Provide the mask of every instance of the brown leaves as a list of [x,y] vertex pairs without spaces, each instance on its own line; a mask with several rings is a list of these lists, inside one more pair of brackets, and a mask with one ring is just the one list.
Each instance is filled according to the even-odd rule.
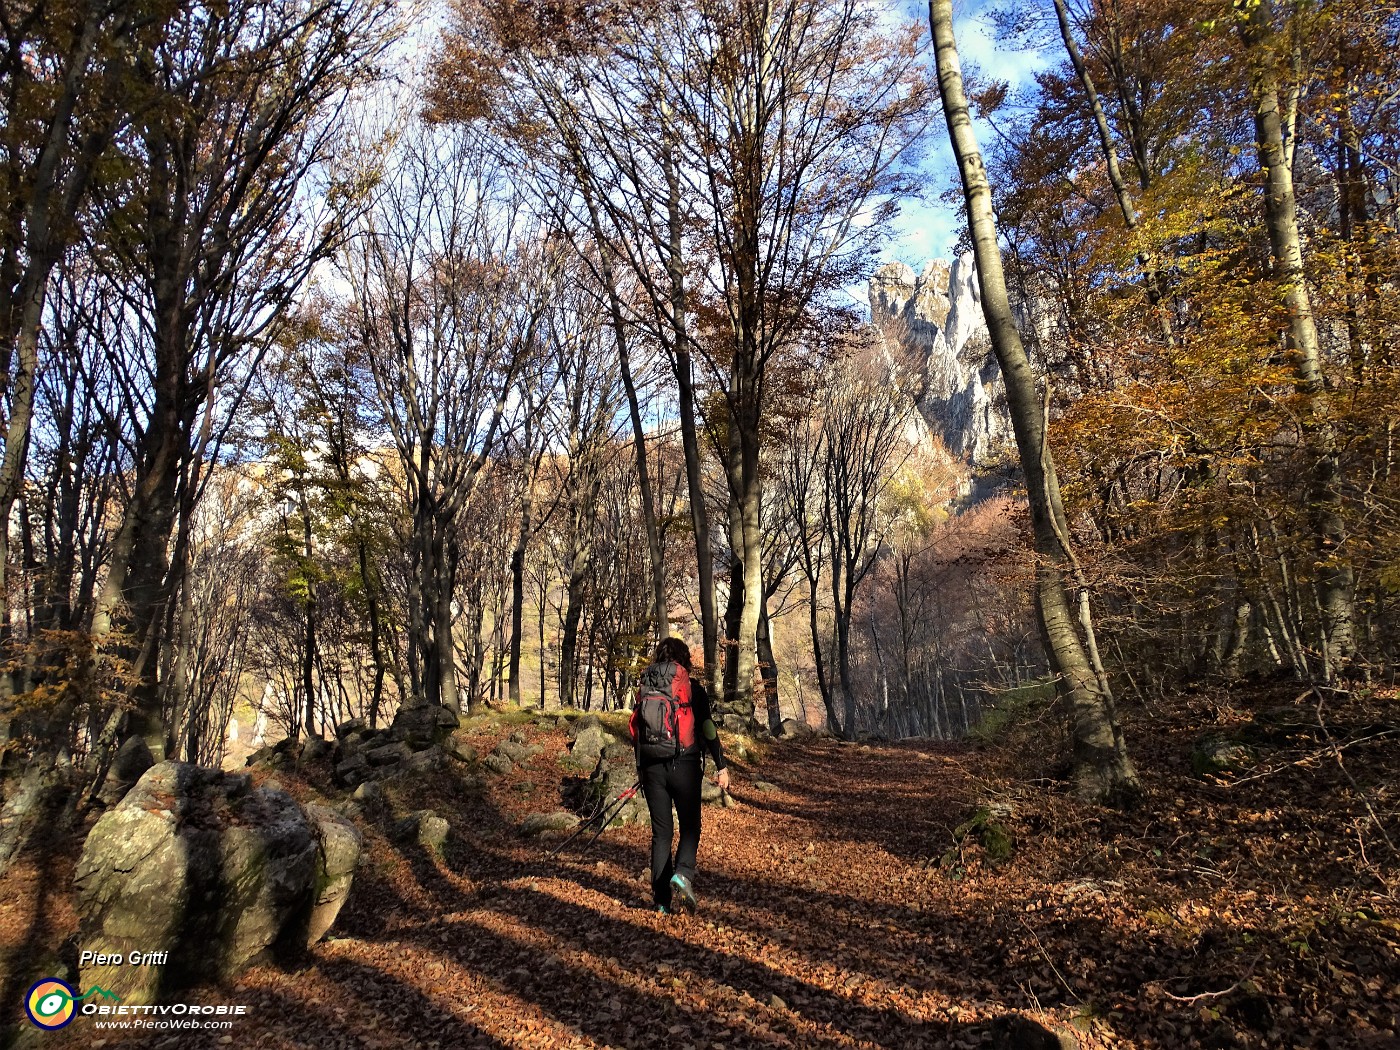
[[[761,764],[734,764],[737,808],[706,807],[697,881],[700,914],[658,917],[645,908],[646,828],[609,830],[586,857],[551,861],[511,832],[527,799],[516,783],[557,789],[562,733],[530,729],[547,751],[497,782],[480,802],[454,797],[450,777],[394,788],[393,809],[433,806],[462,831],[442,857],[402,852],[374,827],[367,828],[368,856],[334,935],[299,973],[259,966],[226,992],[198,991],[193,1000],[231,998],[252,1008],[234,1034],[238,1046],[365,1050],[407,1047],[882,1047],[979,1046],[995,1018],[1018,1012],[1052,1028],[1075,1023],[1083,1047],[1182,1047],[1205,1043],[1254,1047],[1382,1045],[1395,1037],[1393,1005],[1400,993],[1400,923],[1384,896],[1365,897],[1336,865],[1337,841],[1302,829],[1338,827],[1342,794],[1302,776],[1223,789],[1191,777],[1188,758],[1200,714],[1164,704],[1151,727],[1156,762],[1145,767],[1151,804],[1128,816],[1106,816],[1061,794],[1009,780],[1002,753],[928,744],[856,747],[828,742],[773,747]],[[992,786],[1015,797],[1018,852],[1003,868],[975,867],[957,882],[923,866],[968,808]],[[7,902],[0,936],[12,964],[41,889],[33,865],[17,868],[0,889]],[[1396,774],[1388,748],[1355,751],[1352,774],[1368,782]],[[39,937],[57,945],[76,921],[64,904]],[[483,747],[515,727],[487,725],[479,733]],[[85,1045],[81,1019],[56,1047]],[[759,778],[783,785],[756,795],[744,786]],[[1375,713],[1337,711],[1335,727]]]

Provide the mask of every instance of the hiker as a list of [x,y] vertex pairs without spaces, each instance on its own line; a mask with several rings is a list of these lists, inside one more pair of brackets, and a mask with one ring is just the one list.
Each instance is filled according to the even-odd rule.
[[[693,910],[697,904],[693,884],[701,827],[701,792],[704,752],[708,751],[715,763],[717,786],[727,791],[729,775],[704,685],[690,677],[691,657],[688,645],[681,639],[673,637],[661,641],[652,663],[642,674],[630,725],[637,752],[638,779],[648,804],[652,833],[651,869],[653,902],[657,912],[668,914],[674,903]],[[674,862],[671,855],[673,803],[679,820],[680,832]]]

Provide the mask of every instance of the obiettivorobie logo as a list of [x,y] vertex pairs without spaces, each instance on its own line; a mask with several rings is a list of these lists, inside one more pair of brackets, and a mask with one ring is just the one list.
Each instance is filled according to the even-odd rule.
[[53,978],[45,978],[35,983],[28,992],[25,999],[25,1010],[30,1021],[40,1029],[53,1030],[62,1028],[69,1024],[77,1013],[76,1004],[95,997],[120,1003],[120,996],[95,985],[79,996],[65,981]]

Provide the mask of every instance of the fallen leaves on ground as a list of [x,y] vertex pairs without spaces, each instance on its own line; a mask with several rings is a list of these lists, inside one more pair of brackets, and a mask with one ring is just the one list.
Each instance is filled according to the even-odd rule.
[[[515,833],[523,815],[557,807],[565,733],[547,721],[525,728],[546,749],[477,797],[462,796],[454,777],[442,774],[390,792],[390,811],[366,817],[367,849],[350,902],[331,934],[296,968],[258,965],[227,990],[196,988],[189,1001],[247,1003],[251,1014],[233,1029],[236,1046],[362,1050],[475,1047],[554,1048],[969,1047],[991,1045],[990,1023],[1011,1012],[1074,1031],[1084,1047],[1376,1047],[1397,1045],[1400,958],[1393,857],[1363,818],[1379,804],[1394,822],[1395,747],[1386,739],[1347,750],[1345,771],[1325,753],[1299,763],[1285,746],[1265,757],[1254,779],[1194,778],[1187,758],[1204,710],[1188,700],[1135,717],[1131,725],[1148,795],[1127,815],[1076,802],[1048,778],[1028,785],[1025,752],[938,743],[776,743],[749,763],[735,763],[734,807],[706,806],[697,915],[656,916],[647,908],[647,829],[611,829],[587,852],[548,858],[542,845]],[[42,887],[64,884],[28,863],[8,875],[0,931],[14,971],[20,941],[56,952],[74,919],[61,891],[33,922]],[[429,805],[450,820],[454,832],[442,857],[394,844],[385,835],[395,816]],[[991,864],[973,836],[953,833],[983,806],[995,807],[1015,845],[1008,863]],[[106,1047],[220,1047],[227,1033],[107,1035]],[[46,1047],[95,1045],[83,1018],[64,1033],[44,1035]],[[487,723],[478,729],[482,754],[516,725]],[[1223,726],[1249,716],[1238,702],[1208,715]],[[1346,712],[1337,713],[1331,733],[1347,732]],[[1376,713],[1351,712],[1357,727]]]

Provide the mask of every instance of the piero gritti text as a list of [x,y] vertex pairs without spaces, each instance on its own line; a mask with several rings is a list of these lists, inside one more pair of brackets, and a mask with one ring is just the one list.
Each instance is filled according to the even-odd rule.
[[84,950],[80,955],[79,966],[136,966],[140,967],[164,965],[168,959],[169,951],[143,952],[134,951],[125,955],[118,953],[111,954],[99,953]]

